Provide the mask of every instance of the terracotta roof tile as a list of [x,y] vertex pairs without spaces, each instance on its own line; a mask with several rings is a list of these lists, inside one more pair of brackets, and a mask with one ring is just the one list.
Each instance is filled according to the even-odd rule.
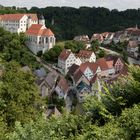
[[90,81],[91,84],[95,83],[97,79],[97,73]]
[[17,13],[19,14],[8,14],[0,15],[1,20],[8,21],[17,21],[21,19],[24,15],[30,16],[32,20],[38,20],[38,19],[36,14],[23,14]]
[[94,52],[86,50],[79,50],[81,51],[77,54],[76,55],[77,57],[82,58],[90,58],[92,54],[93,52],[94,54]]
[[67,74],[73,76],[77,69],[78,71],[79,67],[79,66],[75,64],[73,64],[70,68]]
[[113,68],[113,60],[109,60],[111,61],[106,61],[107,64],[109,69]]
[[83,73],[86,69],[86,68],[90,68],[94,73],[96,73],[98,66],[96,63],[86,62],[84,63],[82,63],[79,68]]
[[57,86],[59,86],[64,92],[65,94],[67,92],[69,87],[67,82],[65,78],[61,77],[61,79],[59,81]]
[[71,53],[71,51],[65,49],[60,53],[59,58],[60,59],[65,61],[69,56]]
[[47,28],[40,24],[32,24],[30,28],[26,31],[26,34],[31,35],[44,36],[53,36],[54,35],[52,31],[49,29],[47,29]]
[[27,14],[25,15],[30,16],[33,21],[36,21],[34,20],[38,21],[38,19],[37,14]]
[[84,75],[81,71],[82,70],[79,70],[75,72],[73,77],[74,77],[75,82],[77,83],[80,78]]
[[122,63],[123,62],[122,58],[118,56],[109,55],[105,57],[105,60],[108,61],[113,61],[113,67],[115,65],[118,59],[121,59]]
[[97,60],[98,67],[99,65],[101,69],[101,70],[105,70],[108,69],[108,66],[105,59],[103,58],[101,58]]

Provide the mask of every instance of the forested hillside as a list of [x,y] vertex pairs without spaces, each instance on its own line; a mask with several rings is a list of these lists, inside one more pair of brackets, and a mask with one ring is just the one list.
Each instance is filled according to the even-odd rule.
[[36,14],[41,15],[43,14],[46,20],[46,26],[51,28],[54,32],[56,34],[57,40],[67,40],[72,39],[76,35],[87,34],[90,36],[95,32],[99,32],[112,31],[112,32],[124,29],[128,27],[133,27],[137,24],[139,27],[140,25],[140,9],[136,10],[137,9],[130,9],[123,11],[119,11],[115,9],[114,10],[110,10],[106,8],[100,7],[102,8],[98,8],[92,7],[93,8],[87,7],[74,8],[70,7],[50,7],[42,8],[32,7],[29,11],[25,8],[15,10],[17,9],[14,7],[9,8],[9,7],[6,8],[2,7],[1,9],[0,7],[0,12],[1,14],[8,13],[26,13],[24,12],[33,13],[38,13]]
[[112,32],[124,29],[125,28],[134,26],[137,24],[139,27],[140,23],[140,9],[137,10],[133,9],[123,11],[119,12],[118,10],[110,10],[106,8],[98,8],[92,7],[94,8],[86,7],[82,7],[78,9],[69,7],[51,7],[41,8],[33,7],[27,12],[39,13],[37,14],[42,14],[45,16],[47,27],[51,27],[54,32],[55,32],[57,39],[58,40],[63,40],[72,39],[76,35],[87,34],[91,36],[94,32],[99,32],[112,31]]

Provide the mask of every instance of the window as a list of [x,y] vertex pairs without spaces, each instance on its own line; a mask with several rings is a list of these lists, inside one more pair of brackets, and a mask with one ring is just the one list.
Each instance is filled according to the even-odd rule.
[[48,43],[48,38],[46,36],[46,43]]
[[53,42],[53,37],[50,37],[50,42]]

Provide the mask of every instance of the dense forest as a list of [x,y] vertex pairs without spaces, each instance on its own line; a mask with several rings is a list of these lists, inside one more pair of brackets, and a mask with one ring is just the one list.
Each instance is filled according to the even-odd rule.
[[66,7],[51,7],[41,8],[33,7],[29,10],[26,9],[28,8],[19,8],[17,10],[14,6],[10,8],[9,7],[5,8],[0,8],[0,13],[28,13],[37,13],[39,17],[40,15],[44,15],[44,16],[46,20],[46,26],[51,28],[54,32],[56,35],[57,40],[68,40],[73,39],[74,35],[88,34],[90,37],[93,33],[97,32],[101,32],[110,31],[112,32],[124,29],[128,27],[133,27],[137,25],[140,26],[140,9],[130,9],[123,11],[118,11],[117,9],[111,10],[101,7],[97,8],[93,7],[81,7],[77,9],[78,8]]
[[72,39],[76,35],[87,34],[90,36],[95,32],[101,32],[110,31],[112,32],[124,29],[128,27],[133,27],[137,24],[139,27],[140,23],[140,9],[136,10],[135,9],[131,9],[123,11],[119,11],[115,9],[114,10],[110,10],[106,8],[98,7],[100,8],[91,7],[93,8],[87,7],[81,7],[78,9],[70,7],[50,7],[42,8],[32,7],[28,12],[43,14],[46,20],[46,26],[51,27],[54,32],[55,32],[57,39],[58,40],[65,40]]

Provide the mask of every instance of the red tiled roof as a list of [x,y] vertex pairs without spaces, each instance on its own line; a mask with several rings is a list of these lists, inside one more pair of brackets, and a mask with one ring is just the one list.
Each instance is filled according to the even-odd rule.
[[67,74],[68,74],[72,76],[73,76],[77,69],[78,71],[79,67],[79,66],[75,64],[73,64],[70,68]]
[[101,70],[105,70],[108,69],[108,66],[105,59],[103,58],[101,58],[97,60],[98,67],[99,65],[101,69]]
[[115,65],[119,58],[122,62],[123,64],[123,62],[122,58],[118,56],[109,55],[105,57],[105,60],[108,61],[113,61],[113,67]]
[[5,15],[1,15],[2,20],[7,21],[11,21],[9,20],[16,21],[17,21],[21,19],[24,15],[25,14],[3,14]]
[[69,56],[71,53],[71,51],[65,49],[60,53],[59,58],[60,59],[65,61]]
[[27,14],[25,15],[30,16],[33,21],[36,21],[34,20],[38,21],[38,19],[37,14]]
[[32,24],[30,28],[26,31],[26,34],[31,35],[45,36],[53,36],[54,35],[52,31],[49,29],[43,27],[43,25],[37,24]]
[[98,66],[96,63],[86,62],[84,63],[82,63],[79,68],[83,73],[86,69],[87,68],[89,67],[94,73],[96,73]]
[[86,50],[80,50],[80,51],[77,55],[77,57],[82,58],[82,57],[85,58],[90,58],[92,54],[93,52],[94,54],[94,52]]
[[67,92],[69,87],[67,82],[66,79],[65,80],[62,76],[58,83],[58,85],[64,92],[65,94]]
[[109,69],[113,68],[113,60],[109,60],[111,61],[106,61],[107,64]]
[[90,81],[91,84],[95,83],[97,79],[97,73]]
[[82,70],[79,70],[75,72],[73,77],[74,77],[75,82],[77,83],[80,78],[84,75],[81,71]]
[[23,14],[17,13],[19,14],[8,14],[0,15],[0,19],[6,21],[17,21],[21,19],[24,15],[30,16],[32,20],[38,20],[37,15],[35,14]]

